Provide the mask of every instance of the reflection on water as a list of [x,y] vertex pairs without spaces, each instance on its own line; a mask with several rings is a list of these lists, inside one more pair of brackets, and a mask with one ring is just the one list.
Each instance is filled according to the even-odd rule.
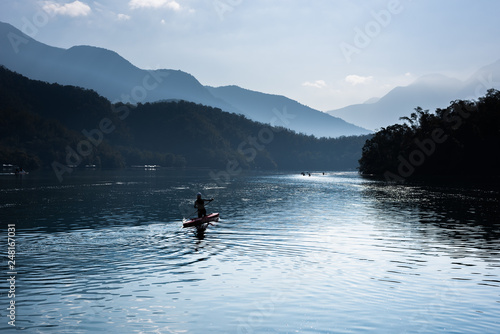
[[[401,221],[408,222],[412,216],[418,224],[418,230],[427,238],[438,238],[444,244],[458,244],[464,246],[469,242],[474,248],[483,249],[489,249],[496,246],[500,240],[500,231],[498,227],[500,223],[499,214],[500,207],[498,202],[500,185],[491,184],[478,187],[473,184],[467,183],[442,184],[438,183],[429,184],[415,183],[411,185],[390,185],[379,182],[366,187],[364,191],[367,197],[374,199],[374,205],[377,209],[394,217],[400,216]],[[431,236],[429,232],[437,233]]]
[[[18,327],[37,332],[72,333],[108,332],[211,333],[266,333],[421,332],[496,333],[500,330],[500,259],[498,190],[494,186],[472,187],[465,185],[430,184],[392,185],[359,177],[356,173],[330,173],[305,176],[298,174],[241,174],[226,184],[215,183],[205,171],[135,171],[103,172],[83,172],[61,185],[42,174],[18,182],[2,179],[0,218],[3,222],[16,223],[18,277],[16,299]],[[192,204],[198,191],[216,199],[206,208],[221,213],[221,220],[201,235],[181,227],[182,218],[192,213]],[[7,321],[2,321],[0,329],[8,329]]]

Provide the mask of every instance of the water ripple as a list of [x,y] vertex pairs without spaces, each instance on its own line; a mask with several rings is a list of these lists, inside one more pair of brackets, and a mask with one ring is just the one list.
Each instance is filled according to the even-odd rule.
[[[355,332],[436,332],[446,328],[453,332],[495,332],[498,327],[497,317],[500,311],[500,229],[497,221],[498,209],[491,200],[499,191],[418,184],[390,185],[361,178],[355,173],[319,173],[307,178],[297,174],[243,175],[222,187],[209,178],[187,171],[188,176],[112,177],[59,186],[48,184],[6,190],[15,205],[0,207],[3,217],[17,213],[19,230],[16,241],[19,278],[16,304],[19,308],[18,326],[37,332],[47,331],[59,333],[117,332],[206,333],[235,332],[284,332],[297,331],[306,333]],[[179,209],[199,188],[209,195],[216,193],[213,209],[221,212],[222,219],[201,235],[182,227]],[[41,201],[38,210],[20,210],[30,201]]]

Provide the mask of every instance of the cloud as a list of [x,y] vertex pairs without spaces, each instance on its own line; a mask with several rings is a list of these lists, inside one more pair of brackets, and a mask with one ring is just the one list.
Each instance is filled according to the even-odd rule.
[[345,77],[345,81],[350,84],[354,86],[360,84],[366,84],[370,83],[373,79],[373,76],[366,76],[366,77],[355,75],[349,75]]
[[302,86],[320,88],[325,88],[327,86],[324,80],[317,80],[313,82],[311,82],[307,81],[302,84]]
[[132,18],[128,15],[124,14],[117,14],[117,19],[123,21],[131,19]]
[[132,0],[128,2],[131,9],[148,8],[166,8],[171,9],[175,11],[177,11],[181,9],[181,7],[179,3],[173,0],[172,1],[168,0]]
[[72,17],[85,16],[89,15],[92,11],[90,7],[86,4],[77,0],[71,3],[61,4],[52,1],[45,1],[42,6],[45,11],[51,14],[59,15],[63,15]]

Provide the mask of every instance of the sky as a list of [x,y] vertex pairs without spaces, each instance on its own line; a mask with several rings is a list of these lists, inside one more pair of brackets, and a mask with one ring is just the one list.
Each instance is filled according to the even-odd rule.
[[214,86],[237,85],[247,89],[286,96],[303,104],[322,111],[328,111],[382,96],[397,86],[406,86],[422,75],[438,73],[465,80],[481,67],[500,59],[500,1],[488,0],[306,0],[103,0],[97,1],[75,0],[1,0],[0,5],[0,21],[9,23],[39,41],[52,46],[67,48],[77,45],[92,45],[115,51],[136,66],[145,69],[178,69],[192,74],[204,85]]

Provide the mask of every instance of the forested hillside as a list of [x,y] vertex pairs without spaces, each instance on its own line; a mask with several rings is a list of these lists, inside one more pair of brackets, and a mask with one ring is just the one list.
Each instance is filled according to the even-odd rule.
[[381,129],[369,140],[363,148],[359,169],[361,173],[368,174],[384,175],[386,179],[400,181],[412,176],[423,175],[496,175],[498,170],[498,163],[497,153],[500,146],[500,92],[496,90],[489,90],[487,94],[476,101],[457,100],[453,102],[446,109],[437,109],[433,114],[418,107],[411,116],[402,118],[408,123],[394,125]]
[[113,104],[93,91],[71,86],[64,86],[31,80],[0,67],[0,162],[16,164],[28,169],[34,169],[42,167],[63,170],[69,165],[73,168],[90,164],[105,168],[113,168],[139,164],[156,164],[167,167],[193,167],[234,168],[287,169],[354,169],[361,154],[361,149],[368,136],[344,137],[334,139],[318,138],[299,134],[284,128],[274,127],[249,120],[243,116],[224,112],[218,109],[183,101],[150,103],[134,105]]

